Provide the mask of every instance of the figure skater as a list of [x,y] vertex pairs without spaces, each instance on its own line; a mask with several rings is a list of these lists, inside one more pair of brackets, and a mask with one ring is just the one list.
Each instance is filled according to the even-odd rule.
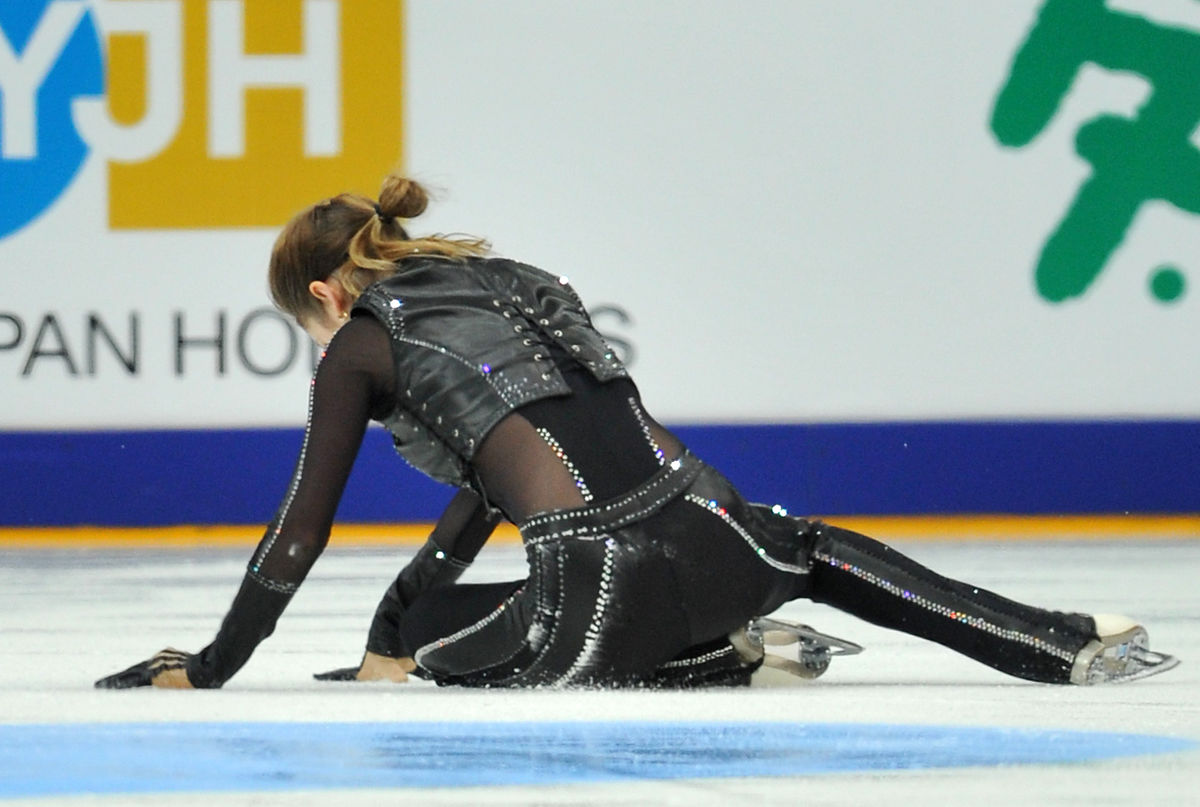
[[[1177,660],[1149,650],[1145,630],[1130,619],[1037,609],[941,576],[867,536],[746,501],[720,473],[693,454],[646,410],[626,369],[598,332],[567,278],[490,254],[486,241],[462,236],[410,237],[402,222],[424,212],[428,195],[418,183],[393,174],[385,179],[378,201],[345,193],[304,209],[284,227],[273,248],[269,273],[273,301],[326,349],[311,384],[307,429],[291,482],[213,642],[194,654],[170,649],[97,683],[97,687],[220,687],[237,672],[266,637],[327,543],[334,514],[369,420],[384,424],[403,458],[430,477],[460,488],[428,540],[388,590],[369,632],[366,655],[352,677],[402,679],[410,671],[440,683],[476,687],[590,686],[684,687],[745,684],[764,662],[763,636],[784,624],[761,619],[795,598],[825,603],[870,622],[931,640],[1018,678],[1061,685],[1130,680],[1171,668]],[[517,525],[528,556],[527,580],[469,586],[455,581],[502,518]]]

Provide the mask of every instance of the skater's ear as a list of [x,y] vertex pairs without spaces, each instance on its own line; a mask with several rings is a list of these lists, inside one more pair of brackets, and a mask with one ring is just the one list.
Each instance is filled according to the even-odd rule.
[[298,321],[301,326],[318,345],[325,346],[330,342],[334,334],[348,318],[348,313],[353,301],[337,278],[331,276],[327,281],[311,281],[308,286],[308,292],[319,302],[319,315],[305,317]]
[[310,282],[308,286],[309,293],[316,299],[329,317],[336,320],[344,318],[350,303],[349,297],[338,279],[334,276],[330,276],[326,281],[317,280]]

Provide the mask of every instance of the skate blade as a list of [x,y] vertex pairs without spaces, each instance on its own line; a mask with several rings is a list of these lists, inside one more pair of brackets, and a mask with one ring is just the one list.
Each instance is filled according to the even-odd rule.
[[1088,669],[1086,685],[1111,683],[1122,683],[1139,680],[1166,672],[1178,666],[1181,661],[1176,657],[1134,645],[1127,648],[1118,648],[1115,654],[1102,653]]
[[1090,643],[1080,652],[1071,675],[1071,682],[1080,685],[1092,685],[1125,682],[1139,680],[1171,670],[1180,665],[1180,660],[1174,656],[1149,649],[1148,634],[1141,625],[1133,625],[1128,629],[1116,635],[1110,635]]
[[864,647],[856,643],[817,631],[806,625],[767,618],[757,618],[753,624],[753,631],[765,646],[784,646],[798,643],[802,644],[802,652],[823,652],[828,656],[855,655],[861,653]]
[[[761,617],[755,619],[744,632],[746,641],[757,648],[762,661],[760,668],[752,675],[751,685],[757,687],[796,686],[797,680],[806,681],[820,677],[827,671],[834,656],[853,655],[862,652],[862,646],[815,630],[806,625]],[[766,648],[799,644],[797,658],[789,658],[765,652]]]

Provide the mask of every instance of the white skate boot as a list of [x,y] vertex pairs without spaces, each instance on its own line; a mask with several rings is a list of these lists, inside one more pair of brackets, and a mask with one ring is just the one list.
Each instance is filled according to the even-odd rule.
[[1179,664],[1179,658],[1149,650],[1148,634],[1144,627],[1127,617],[1108,614],[1098,614],[1093,616],[1099,638],[1088,643],[1076,656],[1070,678],[1071,684],[1088,685],[1136,680],[1170,670]]
[[[729,640],[745,661],[763,660],[763,665],[751,676],[751,686],[776,686],[794,684],[796,678],[815,679],[827,670],[833,656],[852,655],[862,652],[862,646],[815,630],[806,625],[761,617],[752,620],[748,626],[731,634]],[[799,644],[797,660],[765,652],[767,647],[781,646]]]

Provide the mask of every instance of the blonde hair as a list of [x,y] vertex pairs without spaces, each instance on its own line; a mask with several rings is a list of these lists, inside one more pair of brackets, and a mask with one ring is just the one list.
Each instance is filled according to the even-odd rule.
[[351,297],[357,298],[367,286],[397,271],[399,262],[407,259],[431,257],[459,261],[486,254],[490,245],[483,239],[470,236],[437,234],[411,239],[399,220],[416,218],[425,210],[429,201],[428,192],[417,182],[394,173],[385,177],[377,202],[359,194],[343,193],[313,205],[297,214],[284,226],[273,247],[269,270],[270,294],[275,305],[301,322],[320,311],[320,304],[309,291],[309,284],[335,276]]

